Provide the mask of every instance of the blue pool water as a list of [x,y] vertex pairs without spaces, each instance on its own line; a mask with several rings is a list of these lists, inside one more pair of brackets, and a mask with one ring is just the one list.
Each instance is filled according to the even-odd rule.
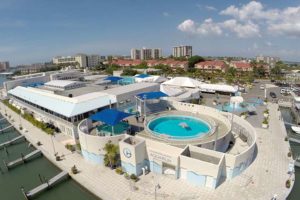
[[[211,129],[210,125],[207,123],[201,120],[192,117],[184,116],[177,116],[173,115],[175,116],[166,116],[157,118],[149,122],[148,127],[154,134],[161,135],[166,135],[170,138],[175,139],[189,139],[194,138],[208,134],[208,133]],[[185,128],[184,125],[188,125]]]

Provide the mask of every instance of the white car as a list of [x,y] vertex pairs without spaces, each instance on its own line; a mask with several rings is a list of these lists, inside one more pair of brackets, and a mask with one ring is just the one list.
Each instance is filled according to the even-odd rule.
[[285,94],[286,93],[286,89],[281,89],[280,92],[281,94]]
[[260,85],[260,89],[263,90],[265,89],[265,85]]

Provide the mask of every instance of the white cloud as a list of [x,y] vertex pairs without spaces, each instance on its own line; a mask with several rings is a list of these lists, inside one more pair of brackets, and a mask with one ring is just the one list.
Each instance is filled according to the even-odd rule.
[[212,6],[207,6],[209,5],[205,6],[206,9],[210,11],[216,11],[218,9]]
[[224,28],[225,28],[231,31],[232,32],[236,33],[236,35],[240,38],[248,38],[260,36],[260,30],[259,26],[255,24],[250,21],[242,24],[237,22],[235,19],[231,19],[231,20],[224,21],[222,24]]
[[[300,38],[300,6],[296,7],[288,7],[280,9],[274,9],[265,7],[261,2],[255,1],[250,1],[249,3],[238,6],[232,5],[219,12],[219,15],[231,17],[229,19],[222,21],[218,22],[214,22],[211,18],[200,23],[197,23],[191,20],[189,21],[187,20],[178,26],[178,29],[182,31],[200,35],[221,35],[223,32],[226,36],[229,33],[234,33],[240,38],[260,37],[263,35],[271,35],[275,36],[278,35],[290,37],[295,37]],[[212,10],[216,9],[214,7],[197,5],[198,7]]]
[[219,24],[212,22],[214,21],[210,18],[207,19],[203,21],[204,22],[200,24],[196,24],[193,20],[189,19],[188,19],[184,21],[179,25],[178,24],[178,29],[182,31],[182,32],[186,32],[192,34],[203,36],[214,35],[221,35],[223,31],[222,30]]
[[171,15],[167,12],[163,12],[163,16],[168,17]]
[[177,28],[181,31],[183,32],[190,33],[195,33],[196,31],[196,26],[194,21],[190,19],[188,19],[184,21],[180,24],[179,24]]

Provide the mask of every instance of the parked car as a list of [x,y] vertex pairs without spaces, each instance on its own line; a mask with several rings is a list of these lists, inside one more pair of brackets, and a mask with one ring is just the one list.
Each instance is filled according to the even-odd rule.
[[282,88],[280,91],[281,94],[285,94],[286,93],[286,89]]
[[274,92],[270,92],[270,96],[273,98],[276,98],[277,96]]
[[263,90],[265,89],[265,85],[260,85],[260,89]]

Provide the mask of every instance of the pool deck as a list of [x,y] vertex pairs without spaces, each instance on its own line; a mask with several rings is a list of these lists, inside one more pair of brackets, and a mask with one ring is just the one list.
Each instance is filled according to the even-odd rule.
[[[258,150],[257,156],[253,163],[239,176],[229,181],[225,182],[215,190],[207,188],[202,188],[196,187],[183,180],[175,180],[165,175],[157,175],[153,173],[141,177],[140,181],[133,183],[127,180],[122,176],[116,174],[114,171],[99,165],[95,165],[84,160],[80,154],[72,153],[65,148],[63,144],[54,139],[54,146],[59,155],[64,155],[65,158],[61,161],[55,161],[53,148],[50,136],[44,133],[22,118],[21,120],[23,128],[28,130],[28,132],[23,131],[22,133],[34,146],[39,140],[43,145],[38,147],[49,160],[63,170],[70,172],[71,167],[74,165],[79,169],[80,173],[76,175],[71,175],[72,178],[96,195],[100,197],[104,200],[154,200],[154,188],[158,182],[162,188],[157,191],[157,200],[191,200],[195,199],[218,200],[230,199],[235,200],[250,200],[248,199],[263,200],[270,199],[274,194],[278,194],[278,199],[284,199],[290,190],[285,187],[285,181],[291,177],[287,174],[289,162],[293,159],[286,157],[290,147],[288,142],[284,141],[286,134],[283,123],[279,118],[280,113],[276,104],[269,104],[270,114],[270,125],[269,129],[264,129],[256,127],[258,138],[257,146]],[[15,127],[19,126],[19,116],[8,108],[6,108],[8,114],[11,115],[15,122],[10,121]],[[4,106],[1,102],[1,112],[4,116]],[[133,190],[134,184],[139,190]]]

